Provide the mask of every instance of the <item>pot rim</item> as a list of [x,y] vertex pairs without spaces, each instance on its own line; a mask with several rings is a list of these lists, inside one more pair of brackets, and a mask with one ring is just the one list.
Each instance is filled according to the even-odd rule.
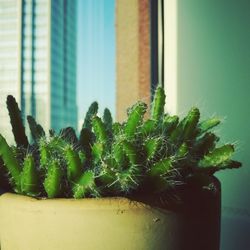
[[5,193],[0,196],[0,203],[6,204],[6,202],[12,204],[10,203],[19,204],[25,206],[25,204],[31,207],[38,205],[44,207],[52,207],[57,209],[71,207],[80,207],[85,210],[94,209],[120,209],[124,210],[131,209],[153,209],[154,207],[142,202],[137,201],[124,197],[113,197],[91,198],[84,198],[80,199],[68,198],[54,198],[50,199],[46,198],[39,198],[31,197],[24,195],[12,193]]

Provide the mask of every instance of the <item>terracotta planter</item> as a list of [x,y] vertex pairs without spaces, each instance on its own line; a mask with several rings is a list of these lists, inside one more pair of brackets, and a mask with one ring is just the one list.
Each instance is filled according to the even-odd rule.
[[67,199],[55,199],[41,200],[14,194],[6,193],[0,197],[0,241],[2,250],[88,250],[190,250],[219,250],[220,200],[220,192],[206,196],[194,204],[193,199],[199,197],[199,192],[193,196],[183,209],[178,210],[154,207],[143,203],[122,198],[83,199],[79,200]]

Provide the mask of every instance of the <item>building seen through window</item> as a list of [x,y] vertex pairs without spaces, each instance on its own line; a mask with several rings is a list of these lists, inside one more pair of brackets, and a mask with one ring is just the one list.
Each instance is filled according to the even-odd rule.
[[[50,127],[56,130],[68,126],[77,127],[76,78],[76,27],[77,1],[59,0],[28,0],[18,1],[2,0],[0,3],[0,64],[0,102],[1,108],[5,106],[5,102],[7,94],[12,94],[17,100],[22,111],[23,119],[28,115],[34,116],[38,122],[42,124],[47,132]],[[0,128],[10,141],[12,138],[7,111],[3,109],[0,114],[1,120]]]

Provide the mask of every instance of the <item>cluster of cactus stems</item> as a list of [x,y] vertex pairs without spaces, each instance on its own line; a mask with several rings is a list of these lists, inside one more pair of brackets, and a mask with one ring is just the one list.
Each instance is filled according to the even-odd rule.
[[86,115],[79,139],[72,127],[66,128],[57,133],[52,129],[47,137],[42,127],[37,123],[33,117],[29,116],[27,118],[32,138],[32,144],[28,141],[23,124],[20,111],[16,102],[12,96],[8,96],[7,103],[16,146],[10,147],[0,133],[0,151],[1,179],[7,178],[14,192],[30,196],[54,198],[59,197],[72,197],[76,198],[114,196],[130,196],[134,194],[161,194],[179,185],[185,185],[187,179],[193,176],[210,176],[219,170],[229,168],[239,168],[241,164],[231,159],[235,145],[229,144],[215,147],[219,139],[211,130],[221,122],[216,117],[200,122],[200,114],[198,108],[192,108],[184,119],[180,120],[178,116],[172,116],[164,112],[165,100],[165,94],[162,88],[158,87],[155,93],[150,118],[146,120],[144,116],[147,110],[147,105],[140,101],[128,109],[126,121],[122,123],[114,122],[109,110],[105,109],[102,118],[98,116],[98,106],[96,102],[92,103]]

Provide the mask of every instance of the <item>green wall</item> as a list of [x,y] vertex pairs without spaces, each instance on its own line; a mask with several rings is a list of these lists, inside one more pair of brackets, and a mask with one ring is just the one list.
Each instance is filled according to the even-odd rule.
[[[249,234],[245,238],[245,244],[249,244],[250,249],[250,208],[250,117],[250,0],[242,0],[178,0],[178,7],[178,87],[177,96],[178,104],[177,109],[179,114],[185,113],[191,106],[198,105],[201,109],[203,116],[207,116],[215,114],[223,118],[224,122],[220,127],[217,134],[221,135],[222,142],[236,142],[237,148],[237,152],[235,158],[243,162],[244,166],[242,169],[222,172],[217,175],[221,181],[223,194],[222,200],[223,204],[223,218],[233,219],[237,221],[227,224],[224,220],[222,224],[223,237],[223,250],[235,249],[232,245],[238,240],[238,236],[228,235],[234,233],[234,230],[228,231],[225,227],[232,226],[243,218],[244,223],[248,220],[247,228]],[[226,245],[225,238],[236,237],[233,243]],[[226,242],[230,242],[229,238]]]

